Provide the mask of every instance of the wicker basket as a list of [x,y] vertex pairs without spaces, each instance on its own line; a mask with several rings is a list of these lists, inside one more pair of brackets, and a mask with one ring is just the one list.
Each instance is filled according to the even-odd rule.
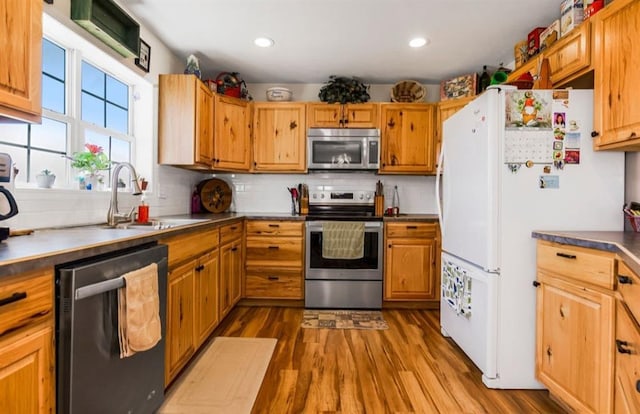
[[423,85],[416,81],[409,80],[405,80],[396,83],[392,88],[390,93],[392,102],[397,102],[408,103],[422,101],[425,96],[425,89]]

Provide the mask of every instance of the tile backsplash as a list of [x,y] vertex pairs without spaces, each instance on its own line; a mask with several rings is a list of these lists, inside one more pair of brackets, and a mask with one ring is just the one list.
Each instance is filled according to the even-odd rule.
[[377,180],[383,182],[385,193],[385,207],[391,205],[393,188],[397,184],[400,197],[400,207],[401,213],[437,213],[435,198],[435,177],[429,176],[393,176],[377,175],[373,173],[311,173],[307,174],[218,174],[214,175],[228,182],[233,188],[233,198],[231,210],[238,212],[275,212],[282,213],[291,211],[291,200],[287,187],[294,187],[301,183],[307,184],[312,189],[322,186],[326,189],[362,188],[374,191]]

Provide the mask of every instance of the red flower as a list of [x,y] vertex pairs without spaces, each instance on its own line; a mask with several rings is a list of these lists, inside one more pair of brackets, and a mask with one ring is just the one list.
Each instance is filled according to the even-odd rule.
[[85,144],[85,146],[90,153],[95,154],[101,153],[103,152],[103,148],[95,144]]

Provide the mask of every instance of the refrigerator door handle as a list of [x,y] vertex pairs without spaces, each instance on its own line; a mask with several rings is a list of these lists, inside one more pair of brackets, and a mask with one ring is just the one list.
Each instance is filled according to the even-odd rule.
[[435,188],[435,195],[437,208],[440,227],[441,237],[444,233],[443,212],[441,202],[441,190],[440,185],[442,173],[442,167],[444,156],[444,149],[445,143],[443,139],[438,159],[438,163],[437,166]]

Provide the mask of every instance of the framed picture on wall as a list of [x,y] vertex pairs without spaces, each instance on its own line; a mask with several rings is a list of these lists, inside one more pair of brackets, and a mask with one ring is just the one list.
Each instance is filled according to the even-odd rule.
[[140,39],[139,52],[139,57],[135,59],[135,64],[147,72],[149,72],[150,64],[150,53],[151,53],[149,44]]

